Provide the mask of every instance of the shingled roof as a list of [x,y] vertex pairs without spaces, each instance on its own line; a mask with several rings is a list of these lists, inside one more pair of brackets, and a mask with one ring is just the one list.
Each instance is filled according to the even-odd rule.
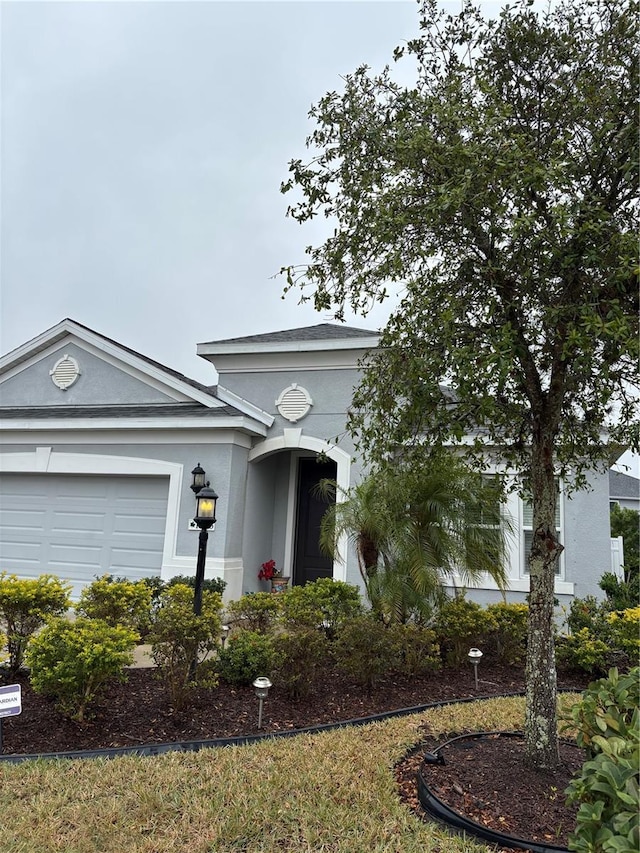
[[296,342],[303,341],[330,340],[334,341],[347,339],[368,338],[378,335],[379,331],[362,329],[336,324],[324,323],[317,325],[247,336],[210,341],[202,345],[251,344]]
[[640,499],[640,481],[636,478],[612,469],[609,472],[609,486],[610,498],[614,499],[617,498],[636,500]]

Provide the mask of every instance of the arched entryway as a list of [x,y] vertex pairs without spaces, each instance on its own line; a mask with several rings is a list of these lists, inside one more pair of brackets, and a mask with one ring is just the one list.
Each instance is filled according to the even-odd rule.
[[[249,510],[245,523],[246,565],[254,565],[264,552],[273,555],[294,584],[303,584],[321,577],[332,577],[337,580],[346,580],[346,567],[347,537],[342,535],[337,544],[338,559],[332,560],[321,553],[318,544],[319,524],[328,504],[318,494],[316,487],[319,480],[327,478],[337,481],[339,501],[349,487],[351,457],[346,452],[317,438],[303,435],[300,429],[284,430],[283,435],[263,441],[252,449],[248,460],[254,464],[249,480],[247,503]],[[275,494],[270,514],[272,521],[270,528],[261,523],[271,494]],[[262,539],[254,557],[252,545]],[[273,541],[268,545],[269,534],[273,534]],[[259,500],[253,499],[259,491],[261,496]]]

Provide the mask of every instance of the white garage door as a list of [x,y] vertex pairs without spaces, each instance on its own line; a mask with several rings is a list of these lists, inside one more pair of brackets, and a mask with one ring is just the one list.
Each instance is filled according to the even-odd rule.
[[82,586],[105,573],[136,579],[160,574],[167,508],[168,478],[140,477],[122,477],[22,474],[2,474],[0,478],[0,570],[24,577],[35,577],[45,572],[57,575],[73,583],[73,596],[77,597]]

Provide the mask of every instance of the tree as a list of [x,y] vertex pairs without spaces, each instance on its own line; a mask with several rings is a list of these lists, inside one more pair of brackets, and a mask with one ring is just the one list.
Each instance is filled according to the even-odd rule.
[[341,319],[346,305],[363,312],[394,285],[405,292],[370,359],[350,415],[350,431],[374,464],[401,446],[406,458],[425,454],[425,445],[457,444],[479,465],[490,451],[521,476],[532,496],[534,533],[529,562],[530,581],[525,738],[528,765],[553,768],[557,763],[556,682],[552,626],[555,564],[562,549],[554,528],[557,476],[570,488],[584,486],[586,469],[608,461],[610,440],[637,447],[637,434],[630,435],[638,400],[632,392],[638,346],[637,170],[638,8],[637,0],[563,0],[555,7],[538,13],[524,0],[487,21],[469,4],[456,16],[444,16],[432,0],[422,0],[419,36],[394,54],[417,62],[417,78],[413,88],[397,84],[388,68],[376,76],[363,66],[345,78],[343,93],[327,93],[309,113],[317,124],[307,141],[314,154],[308,163],[293,159],[283,193],[295,189],[302,195],[288,210],[299,223],[324,214],[336,229],[321,245],[309,247],[307,264],[285,268],[288,287],[302,287],[302,296]]
[[[504,590],[506,586],[505,563],[505,539],[510,527],[509,519],[501,517],[499,499],[502,490],[500,480],[486,479],[470,471],[448,454],[442,454],[423,469],[415,469],[395,462],[393,466],[381,466],[345,494],[343,501],[332,503],[321,521],[320,546],[336,558],[336,540],[346,533],[355,546],[361,575],[373,611],[386,622],[406,622],[413,617],[424,619],[432,614],[434,606],[444,599],[444,584],[455,585],[458,577],[464,584],[477,583],[485,572]],[[335,491],[335,484],[325,481],[324,488]]]

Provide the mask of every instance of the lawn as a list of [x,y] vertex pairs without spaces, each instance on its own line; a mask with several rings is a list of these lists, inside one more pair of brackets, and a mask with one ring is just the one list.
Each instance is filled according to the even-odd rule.
[[112,760],[28,762],[17,765],[0,764],[1,853],[167,853],[174,851],[197,853],[312,851],[316,853],[430,853],[478,853],[486,848],[447,834],[413,816],[397,797],[392,768],[408,747],[421,739],[425,723],[434,734],[467,729],[522,728],[524,704],[520,697],[457,705],[361,727],[194,753],[174,753],[152,758],[119,758]]

